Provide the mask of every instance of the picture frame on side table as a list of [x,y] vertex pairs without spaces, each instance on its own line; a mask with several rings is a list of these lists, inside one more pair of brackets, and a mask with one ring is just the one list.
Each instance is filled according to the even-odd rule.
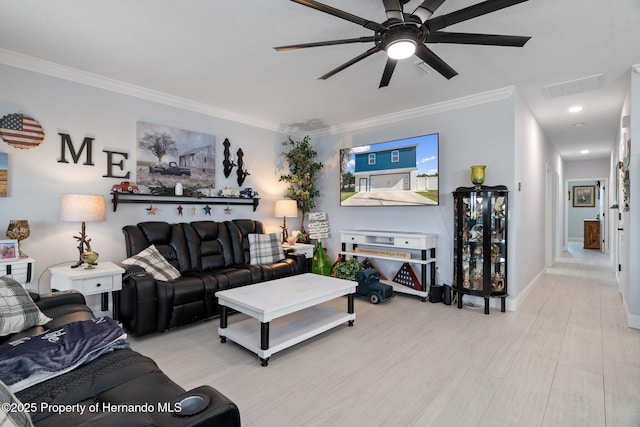
[[18,240],[0,240],[0,262],[4,262],[15,261],[19,259]]
[[573,207],[595,207],[595,185],[589,186],[573,186]]

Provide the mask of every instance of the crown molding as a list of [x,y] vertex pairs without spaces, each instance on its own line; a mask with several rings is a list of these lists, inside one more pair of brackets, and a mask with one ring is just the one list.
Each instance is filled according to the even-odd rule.
[[515,92],[515,86],[509,86],[507,87],[463,97],[432,104],[375,117],[334,126],[308,133],[313,136],[319,136],[344,133],[395,123],[399,121],[417,118],[453,110],[460,109],[482,104],[506,99],[512,96]]
[[206,104],[190,100],[110,78],[76,69],[0,48],[0,63],[17,68],[42,74],[109,91],[194,112],[203,114],[273,131],[281,131],[281,125],[258,120]]
[[[516,88],[512,86],[397,112],[311,131],[307,131],[260,120],[201,103],[110,78],[76,69],[0,48],[0,63],[14,67],[129,96],[190,111],[228,120],[271,131],[301,135],[319,136],[350,132],[395,123],[399,121],[406,120],[505,99],[513,95]],[[638,71],[640,65],[635,65],[634,69]]]

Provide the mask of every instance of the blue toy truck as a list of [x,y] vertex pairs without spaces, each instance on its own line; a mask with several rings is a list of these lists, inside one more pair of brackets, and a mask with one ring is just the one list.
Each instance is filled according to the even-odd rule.
[[392,286],[378,282],[381,277],[380,273],[371,267],[370,269],[362,270],[356,273],[355,278],[358,283],[356,290],[357,295],[365,296],[369,298],[371,303],[376,304],[387,301],[393,297],[394,295]]

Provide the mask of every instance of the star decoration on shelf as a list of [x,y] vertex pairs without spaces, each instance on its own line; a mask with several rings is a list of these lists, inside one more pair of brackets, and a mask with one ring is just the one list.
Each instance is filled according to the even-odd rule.
[[196,211],[197,211],[195,206],[192,206],[191,210],[192,216],[195,216],[196,215]]
[[153,205],[150,205],[149,208],[146,208],[147,212],[148,210],[148,215],[156,215],[157,209],[156,207],[153,207]]
[[203,208],[205,215],[207,215],[211,216],[211,207],[208,205],[207,205]]
[[178,212],[178,215],[181,216],[183,215],[183,208],[180,204],[177,208]]
[[231,209],[229,205],[224,209],[224,211],[226,215],[230,215],[232,212],[232,207]]

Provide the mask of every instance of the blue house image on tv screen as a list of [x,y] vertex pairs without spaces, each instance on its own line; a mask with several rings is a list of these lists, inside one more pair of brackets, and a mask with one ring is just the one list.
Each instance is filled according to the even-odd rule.
[[396,147],[372,151],[363,152],[355,154],[355,166],[354,171],[356,192],[399,190],[408,190],[413,191],[417,190],[417,180],[416,151],[417,145],[408,145],[406,146]]

